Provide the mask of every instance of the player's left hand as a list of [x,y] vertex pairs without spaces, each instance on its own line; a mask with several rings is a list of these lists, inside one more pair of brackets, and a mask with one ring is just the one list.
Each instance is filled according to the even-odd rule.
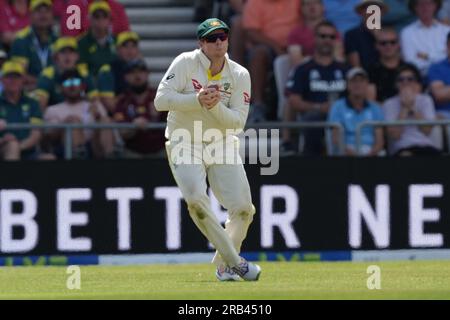
[[208,99],[205,101],[205,105],[204,105],[208,110],[213,108],[215,106],[220,102],[221,98],[220,92],[215,88],[207,88],[207,95]]

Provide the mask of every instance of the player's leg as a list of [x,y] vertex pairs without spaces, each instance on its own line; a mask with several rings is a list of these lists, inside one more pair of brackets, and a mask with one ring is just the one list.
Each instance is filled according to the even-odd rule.
[[[244,168],[242,164],[226,164],[222,165],[213,165],[208,168],[208,178],[212,191],[222,206],[228,210],[229,215],[224,228],[229,235],[237,252],[239,253],[243,242],[247,235],[248,229],[253,219],[255,213],[255,209],[252,203],[250,188]],[[223,262],[220,254],[217,251],[213,261],[219,267]]]
[[206,170],[203,164],[174,164],[170,155],[171,148],[169,142],[166,147],[170,167],[175,180],[188,206],[189,213],[194,222],[204,235],[214,246],[219,252],[224,261],[231,266],[235,266],[239,264],[241,260],[234,247],[230,238],[223,228],[214,214],[210,206],[210,200],[206,193],[207,189],[206,180]]

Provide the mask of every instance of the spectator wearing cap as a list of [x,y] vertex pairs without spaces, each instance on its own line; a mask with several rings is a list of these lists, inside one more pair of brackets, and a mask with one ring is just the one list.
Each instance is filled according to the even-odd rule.
[[80,74],[82,80],[86,87],[86,93],[89,99],[94,99],[98,96],[98,92],[95,86],[93,78],[90,75],[87,69],[81,65],[78,65],[79,55],[77,49],[78,47],[76,38],[70,37],[62,37],[55,42],[52,48],[54,59],[54,65],[48,67],[43,70],[38,79],[37,89],[33,91],[33,93],[39,101],[42,110],[44,111],[47,106],[60,103],[65,99],[62,90],[62,75],[65,71],[76,69]]
[[0,158],[7,160],[32,159],[37,157],[37,147],[40,141],[41,135],[40,131],[35,129],[31,130],[26,129],[18,130],[4,130],[7,123],[25,123],[38,124],[42,122],[42,117],[39,106],[37,101],[26,96],[23,91],[25,79],[25,70],[22,64],[12,61],[6,61],[2,67],[2,77],[3,91],[0,97]]
[[[85,97],[86,86],[83,81],[82,75],[75,68],[64,72],[61,76],[62,85],[61,89],[64,100],[60,103],[47,108],[44,114],[44,119],[47,123],[60,124],[64,123],[75,124],[82,124],[105,123],[109,122],[106,111],[98,100],[88,101]],[[107,157],[112,154],[114,147],[114,138],[111,130],[101,130],[77,129],[72,131],[73,150],[76,157],[81,158],[89,157],[91,155],[97,158]],[[47,131],[47,137],[51,142],[55,154],[62,159],[64,152],[64,134],[63,130],[57,129]]]
[[370,98],[381,103],[397,94],[396,78],[398,73],[399,68],[405,64],[401,57],[400,43],[398,35],[395,29],[391,28],[384,28],[375,34],[376,42],[376,47],[380,57],[378,62],[370,66],[368,70],[369,78],[371,83],[370,92]]
[[21,63],[25,66],[27,73],[25,77],[25,87],[27,91],[35,89],[37,82],[37,78],[43,69],[52,64],[52,59],[51,46],[57,38],[56,34],[52,31],[53,23],[52,4],[51,0],[32,0],[30,4],[31,20],[31,26],[21,30],[17,34],[17,36],[12,45],[10,55],[12,59]]
[[[332,106],[327,121],[341,124],[344,129],[345,139],[345,154],[351,156],[358,155],[358,151],[356,148],[356,130],[359,124],[366,121],[383,121],[383,113],[380,106],[367,100],[369,85],[368,75],[365,70],[359,67],[354,67],[346,74],[347,82],[347,96],[336,101]],[[365,127],[361,133],[361,148],[359,151],[359,155],[374,156],[379,155],[384,147],[383,128]],[[333,147],[338,146],[340,132],[335,128],[332,135]]]
[[[288,103],[285,109],[285,120],[293,121],[300,114],[300,120],[305,122],[326,121],[331,104],[344,94],[346,87],[345,75],[348,70],[348,65],[337,61],[334,56],[336,39],[338,33],[334,25],[330,22],[326,21],[322,21],[316,26],[315,33],[315,50],[312,59],[298,66],[293,73],[291,79],[287,82]],[[324,153],[323,134],[323,130],[317,129],[307,129],[303,131],[304,135],[304,148],[303,153],[306,155],[320,155]],[[290,139],[290,135],[288,131],[283,131],[283,151],[296,151]]]
[[421,71],[422,75],[426,75],[431,64],[441,61],[446,57],[446,38],[449,31],[450,33],[450,27],[439,22],[435,17],[441,6],[442,0],[409,0],[409,9],[418,17],[418,20],[404,28],[401,34],[401,44],[404,60],[415,65]]
[[332,22],[336,27],[339,33],[344,35],[348,31],[353,28],[358,26],[361,22],[361,17],[356,13],[354,9],[360,0],[323,0],[325,8],[325,14],[327,20]]
[[0,11],[0,40],[9,47],[12,43],[18,31],[30,25],[29,6],[29,0],[7,0],[4,4],[2,9],[4,9]]
[[80,55],[80,63],[85,64],[88,68],[89,72],[96,78],[102,65],[111,63],[116,57],[115,39],[110,32],[111,20],[111,9],[109,5],[106,1],[92,2],[89,7],[90,23],[89,31],[79,40],[78,47]]
[[124,71],[127,63],[141,58],[141,54],[139,50],[139,36],[134,32],[127,31],[119,34],[116,41],[117,57],[110,63],[112,64],[103,65],[100,69],[98,77],[98,85],[100,97],[108,112],[113,113],[115,108],[115,98],[125,91],[127,88],[127,84],[125,80],[125,75]]
[[447,37],[447,57],[443,60],[431,66],[429,71],[428,78],[432,95],[436,104],[436,110],[439,116],[443,118],[450,119],[450,31]]
[[250,109],[249,118],[249,122],[257,122],[266,120],[269,111],[265,101],[265,90],[267,83],[269,71],[271,70],[273,61],[276,57],[286,53],[289,32],[298,24],[301,18],[300,13],[300,0],[248,0],[244,8],[243,17],[243,26],[247,33],[247,40],[251,47],[249,55],[249,71],[252,78],[252,104]]
[[[383,108],[385,121],[418,120],[436,120],[435,107],[432,98],[428,95],[422,93],[422,81],[420,72],[414,65],[408,64],[400,68],[396,81],[399,93],[395,96],[385,101]],[[432,126],[407,126],[405,127],[390,127],[387,129],[388,145],[388,152],[392,155],[408,156],[413,155],[436,155],[440,153],[431,136],[432,130]]]
[[371,15],[367,13],[367,8],[372,5],[375,5],[380,7],[382,14],[387,13],[388,8],[382,0],[361,0],[359,4],[355,6],[355,10],[362,18],[362,23],[358,26],[348,31],[345,35],[344,43],[347,60],[351,66],[358,67],[362,67],[367,70],[370,66],[378,61],[378,53],[375,47],[375,31],[368,29],[367,22]]
[[[60,20],[60,28],[62,36],[70,36],[77,37],[89,30],[90,24],[90,18],[89,7],[93,2],[99,0],[67,0],[64,4],[60,6],[59,12]],[[122,32],[130,30],[129,20],[122,4],[116,0],[106,0],[106,1],[111,9],[111,26],[113,35],[117,35]],[[69,29],[66,22],[69,17],[66,9],[73,5],[79,6],[81,13],[81,29]]]
[[148,83],[149,71],[147,66],[143,60],[128,61],[125,71],[125,77],[127,84],[127,89],[119,98],[114,116],[115,122],[125,122],[137,124],[138,129],[134,130],[125,130],[121,131],[121,135],[125,143],[125,156],[133,158],[140,158],[163,154],[165,139],[163,130],[146,130],[145,127],[148,123],[157,122],[164,122],[168,113],[157,112],[154,104],[154,100],[156,93],[155,89],[150,88]]

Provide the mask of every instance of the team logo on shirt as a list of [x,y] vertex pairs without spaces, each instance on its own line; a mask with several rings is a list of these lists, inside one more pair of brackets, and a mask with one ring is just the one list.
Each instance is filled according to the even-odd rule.
[[173,79],[175,76],[175,74],[173,73],[169,75],[168,75],[166,79],[166,81]]
[[224,91],[228,91],[230,89],[231,85],[230,83],[224,83]]
[[247,105],[251,104],[250,103],[250,95],[247,93],[245,92],[243,93],[244,97],[244,103]]
[[192,83],[195,90],[196,91],[198,92],[199,91],[202,89],[202,85],[200,84],[198,80],[194,79],[192,79]]

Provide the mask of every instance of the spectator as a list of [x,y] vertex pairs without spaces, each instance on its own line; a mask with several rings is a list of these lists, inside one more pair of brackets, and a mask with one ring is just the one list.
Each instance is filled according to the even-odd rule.
[[25,78],[25,69],[21,63],[10,61],[6,61],[2,67],[2,77],[3,91],[0,97],[0,158],[7,160],[32,159],[37,159],[37,147],[40,141],[41,135],[40,131],[35,129],[31,130],[24,129],[20,130],[4,131],[6,123],[27,123],[38,124],[42,122],[41,112],[37,101],[26,96],[23,91]]
[[139,49],[139,36],[134,32],[130,32],[126,31],[119,34],[116,41],[117,57],[108,65],[103,65],[100,69],[98,78],[98,82],[100,97],[103,104],[107,109],[109,113],[113,114],[115,107],[115,98],[125,91],[127,88],[127,84],[125,80],[125,74],[124,72],[127,62],[139,59],[141,56]]
[[[421,93],[421,86],[422,82],[420,72],[415,66],[409,64],[400,68],[397,79],[397,83],[399,94],[396,96],[387,100],[383,105],[383,109],[385,120],[389,121],[402,120],[434,120],[436,116],[433,101],[431,97]],[[394,155],[406,156],[413,155],[436,155],[441,152],[436,148],[430,135],[432,130],[432,126],[408,126],[406,127],[390,127],[387,129],[389,154]]]
[[244,28],[247,33],[247,39],[252,47],[250,53],[249,69],[252,79],[252,105],[250,110],[249,119],[250,122],[256,122],[266,120],[268,110],[264,100],[264,93],[267,83],[268,73],[276,56],[286,53],[288,35],[290,30],[299,23],[300,17],[300,0],[248,0],[245,6],[243,14],[243,20]]
[[31,26],[19,31],[16,38],[13,43],[10,54],[13,60],[16,60],[24,65],[28,73],[25,77],[25,88],[27,92],[36,88],[37,78],[43,69],[52,64],[51,44],[57,39],[56,34],[52,31],[53,23],[52,4],[51,0],[32,0],[30,5],[31,19]]
[[[71,36],[76,37],[80,36],[89,30],[90,22],[89,16],[90,16],[89,8],[92,3],[99,0],[66,0],[66,3],[61,7],[59,15],[60,17],[60,28],[62,36]],[[113,35],[117,35],[122,32],[130,30],[129,21],[124,8],[122,4],[116,0],[104,0],[109,4],[111,15],[111,29]],[[70,15],[66,12],[67,7],[74,5],[79,6],[81,13],[81,29],[69,29],[66,22]]]
[[387,99],[397,95],[396,79],[399,68],[405,64],[401,58],[401,53],[398,35],[395,29],[388,28],[384,28],[376,34],[376,48],[379,53],[380,58],[377,63],[369,67],[368,73],[371,84],[370,94],[369,95],[370,99],[375,100],[379,102],[383,102]]
[[398,33],[406,26],[414,21],[415,19],[414,15],[411,12],[408,7],[409,0],[384,0],[385,4],[389,7],[389,11],[383,16],[382,20],[383,26],[393,27]]
[[230,54],[232,59],[241,65],[245,64],[246,37],[243,25],[242,16],[246,0],[228,0],[233,13],[230,19],[230,24],[231,30],[229,42],[230,42]]
[[[359,124],[365,121],[383,121],[383,113],[380,106],[367,100],[368,89],[369,87],[368,75],[364,69],[357,67],[351,69],[347,74],[347,87],[348,93],[347,97],[337,100],[331,108],[328,121],[340,123],[344,127],[345,141],[345,154],[351,156],[357,155],[356,142],[356,130]],[[361,133],[361,145],[360,154],[368,156],[375,156],[380,154],[384,147],[383,132],[383,128],[364,127]],[[339,136],[340,132],[334,128],[332,138],[334,146],[338,146]]]
[[445,24],[450,25],[450,0],[444,0],[442,7],[439,13],[439,18],[441,22]]
[[89,7],[89,13],[91,21],[88,33],[81,38],[78,44],[80,56],[80,63],[86,64],[90,73],[96,78],[102,65],[111,63],[115,58],[115,41],[110,32],[111,20],[111,9],[107,2],[103,1],[91,3]]
[[324,20],[324,8],[322,0],[302,0],[302,14],[303,16],[302,23],[293,28],[290,32],[288,38],[288,51],[290,58],[291,65],[296,66],[300,64],[304,58],[312,56],[314,52],[314,29],[320,22]]
[[[48,107],[44,114],[44,120],[49,123],[59,124],[64,123],[79,123],[83,124],[102,123],[109,123],[106,111],[102,105],[97,100],[93,101],[89,101],[84,98],[86,85],[83,82],[83,78],[75,68],[64,72],[61,77],[62,85],[62,93],[64,97],[64,101],[58,104]],[[114,138],[111,130],[101,130],[77,129],[72,131],[72,138],[75,157],[82,158],[90,157],[92,155],[97,158],[110,156],[113,152],[114,144]],[[51,130],[47,133],[47,137],[52,143],[54,147],[54,153],[61,159],[63,155],[64,145],[64,134],[63,130]]]
[[0,33],[2,42],[9,47],[12,43],[18,31],[30,25],[29,9],[28,0],[9,0],[5,2],[3,8],[5,10],[0,11]]
[[450,31],[450,27],[438,22],[435,17],[441,5],[441,0],[411,0],[409,3],[409,8],[419,19],[408,26],[401,32],[401,44],[404,60],[415,65],[421,71],[422,75],[426,75],[430,65],[444,59],[446,56],[445,40],[447,35]]
[[86,87],[86,92],[89,98],[92,99],[96,98],[98,93],[95,87],[93,79],[85,68],[77,64],[79,57],[77,50],[77,42],[75,38],[69,37],[62,37],[55,42],[52,49],[55,64],[44,69],[38,79],[37,89],[33,92],[38,100],[39,100],[41,108],[44,111],[47,106],[57,104],[63,102],[64,96],[61,89],[62,81],[62,75],[65,71],[77,69]]
[[125,70],[125,76],[128,84],[128,88],[125,93],[120,96],[117,104],[117,108],[113,118],[118,122],[132,122],[140,127],[136,130],[122,130],[121,135],[125,142],[125,156],[133,158],[142,158],[147,156],[160,155],[164,154],[164,147],[165,139],[163,130],[145,130],[145,127],[148,123],[165,121],[167,114],[163,113],[157,112],[154,106],[155,90],[150,88],[148,81],[149,71],[147,66],[143,60],[129,61]]
[[331,22],[335,25],[339,33],[343,35],[349,30],[359,25],[361,21],[361,17],[355,13],[354,9],[360,0],[323,0],[325,7],[325,11],[326,19]]
[[[301,114],[301,121],[309,122],[312,121],[325,121],[331,104],[343,94],[346,89],[346,84],[345,75],[348,69],[346,65],[335,60],[334,55],[334,49],[338,32],[334,25],[326,21],[319,23],[315,30],[315,40],[316,48],[312,59],[297,67],[291,80],[287,82],[288,98],[288,104],[285,115],[287,121],[294,119],[297,112]],[[323,131],[319,129],[306,129],[304,133],[305,142],[304,147],[304,153],[307,155],[318,155],[323,153]],[[284,150],[294,150],[288,132],[283,132]]]
[[383,14],[387,12],[388,8],[382,0],[361,0],[359,4],[355,7],[355,11],[363,18],[360,25],[348,31],[345,35],[345,51],[347,56],[347,60],[351,66],[357,67],[360,66],[367,70],[369,66],[375,63],[378,59],[378,53],[375,47],[375,35],[374,37],[375,30],[369,30],[367,27],[367,20],[371,17],[367,12],[367,8],[371,5],[376,5],[380,7]]
[[450,119],[450,31],[447,37],[447,58],[440,62],[431,66],[429,72],[430,89],[436,103],[436,107],[438,115],[443,118]]

